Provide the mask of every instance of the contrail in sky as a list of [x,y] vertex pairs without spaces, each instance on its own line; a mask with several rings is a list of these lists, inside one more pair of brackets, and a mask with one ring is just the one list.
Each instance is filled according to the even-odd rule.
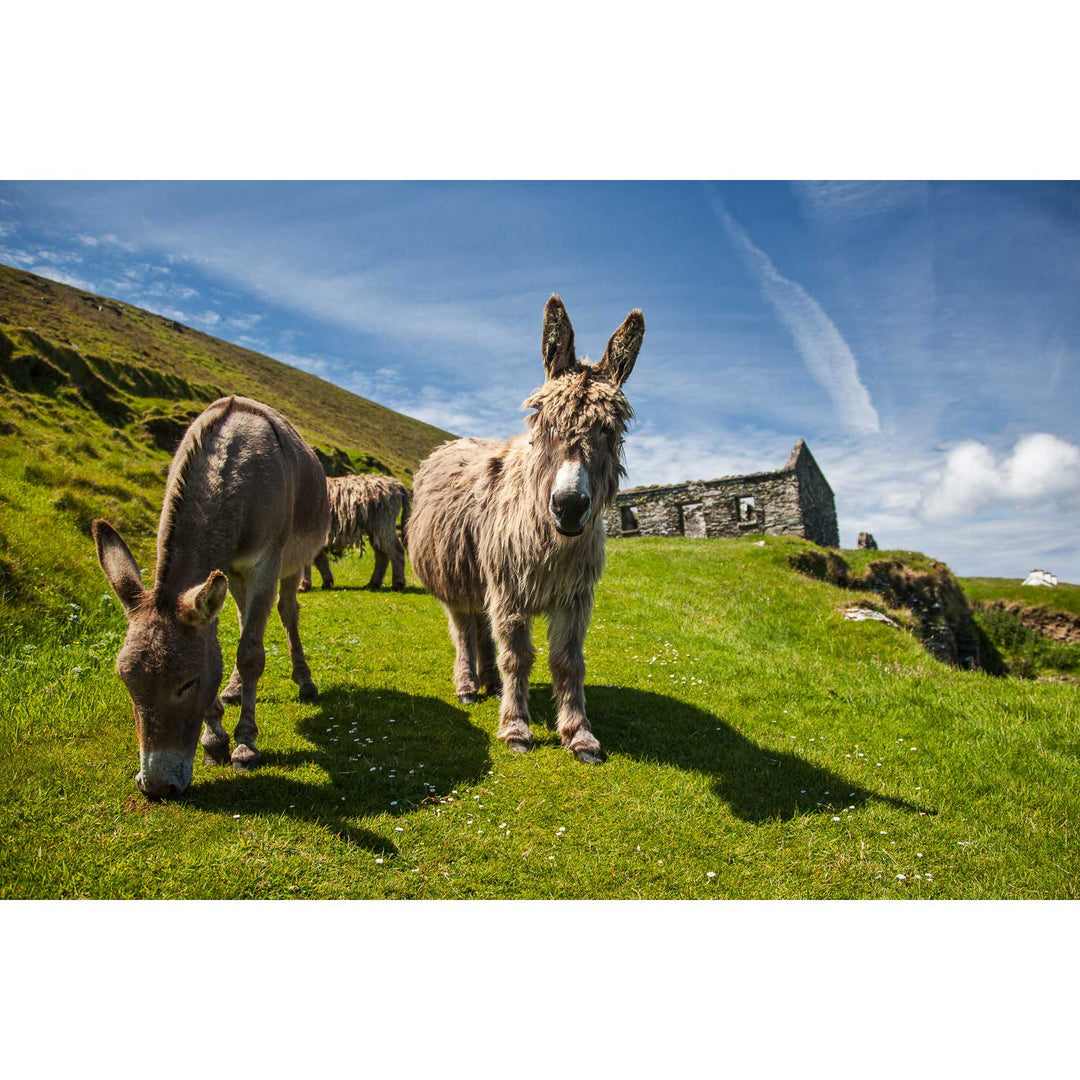
[[762,292],[790,333],[797,349],[810,372],[830,397],[844,426],[852,432],[866,434],[880,432],[880,421],[866,388],[859,378],[857,361],[839,330],[818,302],[800,284],[784,277],[777,269],[767,254],[755,245],[718,198],[713,196],[713,209],[738,249],[743,260],[755,275]]

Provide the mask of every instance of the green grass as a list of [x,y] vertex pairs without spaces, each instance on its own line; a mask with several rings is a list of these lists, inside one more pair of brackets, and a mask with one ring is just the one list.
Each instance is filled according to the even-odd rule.
[[1024,586],[1018,580],[998,578],[977,577],[958,579],[971,602],[990,602],[1000,600],[1025,604],[1031,606],[1043,606],[1080,615],[1080,585],[1063,583],[1056,587]]
[[[0,895],[10,897],[600,897],[621,898],[1070,897],[1080,894],[1080,865],[1073,833],[1080,809],[1076,689],[950,669],[931,659],[908,633],[881,624],[844,622],[838,612],[855,594],[796,574],[786,560],[802,541],[768,537],[763,549],[745,541],[613,540],[587,645],[589,714],[610,759],[602,767],[582,767],[557,746],[541,625],[532,700],[538,749],[517,757],[496,741],[497,701],[462,708],[450,684],[452,652],[440,606],[420,591],[372,594],[357,589],[370,572],[365,560],[347,556],[335,570],[343,589],[303,597],[301,628],[322,698],[309,706],[297,702],[280,625],[272,624],[258,714],[265,765],[249,776],[198,764],[187,797],[151,805],[135,790],[136,743],[127,694],[111,669],[124,623],[101,578],[90,600],[1,658]],[[235,646],[235,616],[221,620],[226,657]],[[71,552],[72,562],[91,563],[90,549]]]

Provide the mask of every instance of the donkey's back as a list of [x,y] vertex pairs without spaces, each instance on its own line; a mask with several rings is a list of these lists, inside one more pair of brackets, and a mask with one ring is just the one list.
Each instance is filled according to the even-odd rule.
[[215,400],[186,432],[170,469],[159,539],[159,560],[173,537],[167,520],[181,502],[185,519],[198,518],[203,524],[197,536],[187,535],[181,540],[229,552],[229,567],[240,569],[257,563],[270,551],[281,551],[281,577],[290,576],[322,546],[330,523],[325,474],[317,458],[292,425],[271,407],[248,398],[233,396]]

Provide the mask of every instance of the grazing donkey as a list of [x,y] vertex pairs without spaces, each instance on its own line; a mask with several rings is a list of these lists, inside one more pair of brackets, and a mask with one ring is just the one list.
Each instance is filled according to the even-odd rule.
[[[405,485],[393,477],[366,475],[349,475],[327,479],[327,486],[330,505],[331,523],[326,548],[315,557],[314,564],[319,569],[323,589],[333,589],[334,580],[327,555],[338,557],[351,547],[363,547],[363,539],[366,534],[374,551],[375,565],[366,589],[377,591],[383,584],[388,563],[392,568],[392,589],[399,591],[405,589],[405,552],[394,526],[401,512],[403,537],[410,512],[411,496]],[[305,592],[311,589],[311,565],[306,565],[298,591]]]
[[[622,438],[633,412],[621,389],[632,370],[645,333],[641,310],[631,311],[595,365],[577,360],[571,323],[560,297],[552,296],[546,305],[541,345],[548,380],[523,403],[536,411],[527,418],[527,431],[504,442],[464,438],[440,446],[422,465],[414,478],[414,511],[407,530],[413,571],[446,609],[456,653],[454,687],[462,704],[476,702],[479,688],[502,695],[498,737],[519,753],[532,747],[527,684],[535,656],[531,641],[531,617],[539,612],[549,615],[549,660],[561,739],[582,763],[602,761],[600,745],[590,729],[585,710],[583,640],[590,621],[594,590],[604,565],[603,514],[613,501],[622,475]],[[499,642],[497,668],[493,638]]]
[[[263,633],[280,583],[277,607],[287,638],[301,700],[318,696],[299,638],[296,592],[302,567],[324,545],[330,520],[325,475],[316,456],[286,419],[260,402],[234,396],[214,401],[188,428],[175,455],[168,476],[158,532],[154,588],[144,591],[137,565],[121,536],[104,520],[94,521],[93,532],[99,563],[127,613],[128,631],[115,666],[132,697],[140,748],[139,789],[150,798],[183,793],[191,780],[194,755],[201,740],[207,761],[244,770],[257,764],[255,711],[257,683],[264,669]],[[236,664],[226,691],[218,697],[223,668],[216,621],[229,589],[236,603],[241,629]],[[221,700],[242,700],[231,759]]]

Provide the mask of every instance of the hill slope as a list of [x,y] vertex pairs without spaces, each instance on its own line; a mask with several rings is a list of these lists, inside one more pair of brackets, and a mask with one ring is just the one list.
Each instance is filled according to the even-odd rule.
[[417,463],[449,434],[355,395],[315,376],[124,303],[91,294],[15,269],[0,265],[0,621],[7,625],[0,635],[59,612],[98,590],[97,567],[86,557],[90,519],[102,515],[117,523],[147,567],[168,463],[185,426],[207,403],[224,394],[238,393],[265,401],[286,415],[317,450],[329,472],[370,471],[393,473],[408,482]]

